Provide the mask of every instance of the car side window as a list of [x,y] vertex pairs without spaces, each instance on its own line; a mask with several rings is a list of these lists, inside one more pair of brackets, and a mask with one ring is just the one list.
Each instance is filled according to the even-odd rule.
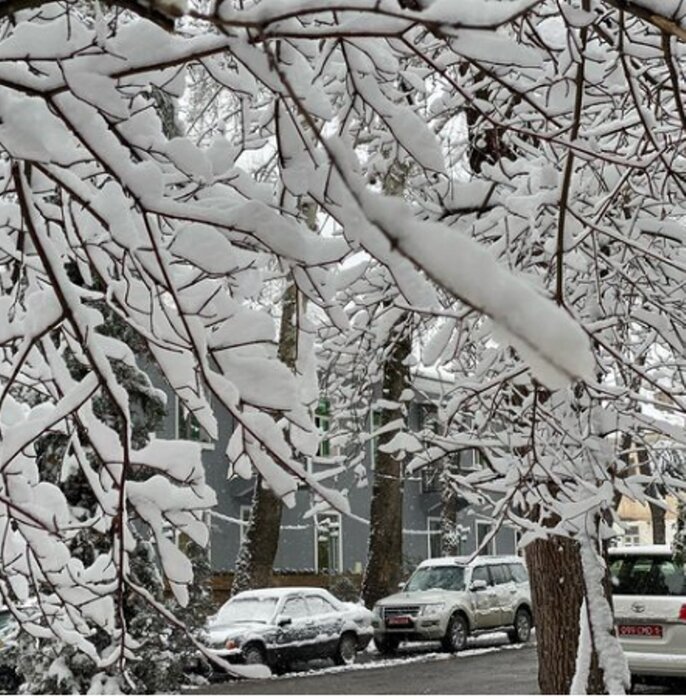
[[528,575],[525,568],[522,564],[517,563],[513,563],[508,565],[511,573],[512,578],[515,582],[520,583],[526,583],[528,580]]
[[494,585],[507,584],[510,580],[509,572],[504,565],[500,564],[495,565],[491,565],[489,566],[491,573],[492,580]]
[[334,606],[322,597],[317,595],[311,595],[306,597],[309,608],[312,615],[322,615],[331,614],[337,612]]
[[294,620],[309,617],[309,611],[303,597],[298,596],[287,599],[282,610],[282,614],[284,617],[288,617]]
[[476,566],[473,571],[471,581],[473,582],[477,580],[484,580],[487,586],[491,586],[492,584],[490,576],[488,571],[488,567],[484,566]]

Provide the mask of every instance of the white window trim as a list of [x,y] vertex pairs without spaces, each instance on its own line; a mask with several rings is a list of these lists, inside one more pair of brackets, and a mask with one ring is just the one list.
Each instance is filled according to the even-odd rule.
[[339,565],[338,569],[335,573],[342,573],[344,569],[343,562],[343,537],[342,518],[340,513],[329,511],[325,511],[315,514],[314,541],[314,571],[319,574],[318,540],[319,534],[319,518],[325,519],[338,518],[338,559]]
[[[489,532],[492,526],[492,522],[487,520],[479,519],[475,519],[475,552],[479,549],[481,543],[479,540],[479,525],[485,525]],[[497,537],[494,536],[491,541],[493,549],[492,554],[495,555],[497,554]],[[482,552],[482,554],[489,554],[489,552]]]
[[[435,516],[427,516],[427,558],[431,558],[433,556],[431,552],[431,536],[436,533],[441,534],[441,524],[442,518]],[[438,523],[438,528],[433,531],[431,527],[433,523]]]

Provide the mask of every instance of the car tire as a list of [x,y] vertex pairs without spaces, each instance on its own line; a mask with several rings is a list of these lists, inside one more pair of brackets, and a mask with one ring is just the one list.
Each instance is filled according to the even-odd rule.
[[357,636],[353,633],[349,632],[342,635],[337,648],[334,658],[334,662],[338,665],[342,665],[347,666],[351,665],[355,662],[357,651]]
[[374,645],[381,655],[389,655],[395,653],[399,647],[400,640],[394,637],[386,636],[374,636]]
[[461,651],[466,647],[469,631],[468,623],[464,615],[460,613],[455,613],[450,619],[444,636],[442,642],[442,646],[445,652],[454,653]]
[[253,643],[249,643],[242,651],[243,662],[247,665],[267,665],[266,654],[264,648],[259,644]]
[[532,620],[530,612],[525,608],[521,607],[516,611],[514,622],[514,626],[512,630],[508,632],[508,636],[511,642],[516,643],[524,643],[528,642],[531,636]]

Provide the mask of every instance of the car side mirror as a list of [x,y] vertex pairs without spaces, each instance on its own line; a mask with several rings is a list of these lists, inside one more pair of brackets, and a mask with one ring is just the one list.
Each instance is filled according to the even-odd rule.
[[405,581],[398,583],[398,589],[400,590],[404,590],[406,583]]
[[477,579],[471,582],[470,589],[472,591],[479,591],[487,589],[487,582],[482,579]]
[[284,627],[289,625],[292,624],[292,619],[289,617],[279,617],[277,621],[277,625],[280,627]]

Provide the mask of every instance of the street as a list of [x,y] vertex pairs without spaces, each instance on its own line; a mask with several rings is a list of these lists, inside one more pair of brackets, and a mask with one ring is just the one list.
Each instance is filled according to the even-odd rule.
[[[284,694],[325,694],[375,694],[402,695],[406,694],[451,695],[479,694],[506,695],[538,694],[536,644],[508,644],[505,635],[490,634],[473,640],[465,651],[452,655],[437,651],[436,645],[422,644],[408,645],[392,657],[382,658],[372,650],[359,654],[357,663],[350,667],[337,667],[323,661],[305,664],[289,673],[266,680],[250,681],[219,681],[186,692],[206,694]],[[639,685],[634,688],[634,694],[669,694],[673,692],[668,687]]]

